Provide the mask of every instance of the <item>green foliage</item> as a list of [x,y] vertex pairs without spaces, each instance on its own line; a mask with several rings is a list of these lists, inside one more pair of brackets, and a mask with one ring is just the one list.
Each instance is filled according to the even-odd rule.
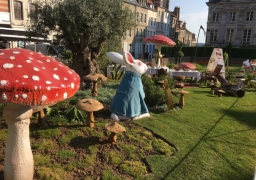
[[58,158],[63,159],[67,159],[71,157],[75,156],[76,152],[69,150],[62,150],[57,152],[59,153],[57,154]]
[[79,110],[74,106],[72,106],[68,108],[64,111],[64,117],[68,119],[69,122],[80,122],[84,123],[86,118],[85,112]]
[[229,64],[229,56],[227,52],[226,51],[223,55],[224,62],[225,66],[228,66]]
[[196,63],[193,63],[194,66],[195,64],[196,70],[200,72],[205,70],[205,68],[203,68],[200,64]]
[[159,81],[166,79],[168,80],[169,88],[172,89],[174,88],[174,84],[175,84],[173,79],[168,77],[167,75],[165,76],[158,76],[150,78],[143,74],[141,78],[142,80],[144,90],[145,94],[145,100],[146,104],[150,107],[165,103],[165,96],[164,91],[159,85]]
[[101,179],[104,180],[121,180],[123,179],[116,174],[110,169],[109,168],[105,170],[104,170],[101,175]]
[[107,152],[104,156],[104,158],[106,161],[107,162],[110,164],[120,164],[122,161],[122,155],[117,151],[111,151]]
[[0,132],[0,140],[2,141],[6,141],[7,139],[8,130],[6,129],[1,129]]
[[170,148],[170,147],[167,143],[160,139],[154,139],[152,143],[152,144],[155,149],[163,154],[168,155],[166,156],[171,156],[175,151],[175,149],[174,148]]
[[61,133],[59,129],[57,128],[54,128],[50,129],[40,129],[36,131],[31,132],[32,135],[38,138],[50,139],[53,138],[59,137]]
[[61,137],[59,140],[59,143],[61,147],[65,146],[69,143],[70,143],[73,138],[78,137],[82,137],[83,135],[83,134],[81,131],[77,130],[70,130],[72,131],[68,131],[66,135]]
[[[117,38],[121,38],[126,30],[129,29],[135,25],[135,13],[130,10],[129,8],[124,6],[123,0],[85,0],[80,0],[72,1],[74,0],[57,1],[53,0],[45,1],[40,1],[38,0],[34,3],[38,4],[38,9],[33,16],[38,18],[33,18],[27,28],[30,31],[38,34],[42,34],[45,38],[51,31],[56,31],[57,33],[58,42],[63,42],[61,43],[71,50],[74,55],[79,53],[85,49],[87,44],[89,49],[93,50],[97,49],[94,53],[100,54],[101,47],[106,41]],[[73,59],[74,62],[77,59]]]
[[171,69],[172,69],[177,65],[174,63],[170,63],[169,65],[168,63],[168,68]]
[[46,167],[40,167],[36,172],[36,174],[40,180],[61,180],[66,179],[65,176],[65,171],[63,169],[59,168],[49,167],[50,168]]
[[48,155],[44,156],[38,155],[34,155],[33,158],[34,158],[35,166],[40,166],[49,165],[51,162],[50,156]]
[[46,150],[53,149],[54,148],[54,144],[55,144],[52,140],[48,139],[40,139],[38,140],[34,142],[33,141],[32,148],[35,149],[42,150]]
[[134,177],[137,177],[145,174],[146,172],[147,174],[147,169],[145,165],[141,162],[137,161],[124,161],[124,163],[120,165],[120,169],[121,171],[126,173]]
[[115,80],[120,80],[123,76],[125,72],[121,69],[121,64],[115,64],[112,71],[111,72],[111,78]]

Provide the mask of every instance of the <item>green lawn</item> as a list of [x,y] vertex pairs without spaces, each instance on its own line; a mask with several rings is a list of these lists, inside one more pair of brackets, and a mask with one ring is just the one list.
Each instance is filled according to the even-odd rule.
[[[239,99],[225,93],[222,98],[210,93],[210,88],[202,87],[184,89],[190,93],[185,95],[185,108],[170,111],[166,111],[166,104],[160,107],[150,108],[151,117],[129,122],[119,122],[127,128],[127,132],[119,135],[117,145],[112,146],[100,143],[108,138],[108,132],[103,128],[109,119],[96,120],[94,128],[85,127],[82,123],[68,123],[55,108],[51,116],[54,120],[49,127],[40,129],[31,126],[30,137],[35,163],[35,176],[39,179],[51,179],[62,180],[74,177],[90,180],[99,178],[103,180],[124,179],[153,180],[245,180],[252,180],[256,163],[255,159],[256,153],[256,102],[256,90],[252,88],[245,89],[245,96]],[[115,93],[118,83],[111,81],[99,87],[99,95],[96,99],[105,104],[109,103]],[[58,106],[66,107],[83,98],[92,98],[90,89],[83,91],[79,91],[74,98],[58,103]],[[7,137],[7,125],[3,122],[0,131],[0,138],[2,157],[0,158],[3,164],[4,145]],[[102,168],[103,172],[93,177],[89,172],[98,167]],[[160,151],[164,150],[164,153],[152,153],[157,155],[146,155],[149,150]],[[175,102],[179,102],[179,97],[174,97]],[[0,178],[2,173],[3,166],[0,166]],[[173,148],[169,144],[177,149],[173,155]],[[101,149],[108,146],[108,149]]]
[[144,179],[193,179],[191,180],[204,179],[216,180],[225,179],[248,180],[253,178],[254,171],[256,164],[255,158],[256,154],[256,143],[255,139],[256,135],[256,104],[254,99],[256,98],[256,93],[253,89],[247,90],[243,98],[239,99],[235,97],[226,95],[222,98],[210,94],[210,88],[186,88],[191,93],[185,97],[186,105],[182,110],[158,113],[151,112],[151,118],[134,121],[138,124],[151,130],[155,133],[165,138],[168,142],[172,143],[178,148],[178,152],[173,156],[156,156],[146,157],[146,160],[150,165],[152,173]]

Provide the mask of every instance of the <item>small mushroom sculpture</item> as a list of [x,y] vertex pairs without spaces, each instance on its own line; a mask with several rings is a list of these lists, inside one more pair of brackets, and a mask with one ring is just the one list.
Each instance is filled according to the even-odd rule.
[[161,64],[160,59],[164,56],[161,53],[161,48],[163,45],[174,46],[176,45],[176,43],[168,37],[160,34],[156,34],[158,35],[152,35],[154,36],[147,37],[143,39],[146,42],[153,43],[157,46],[155,47],[158,51],[158,57],[159,55],[158,65],[156,66],[161,67]]
[[110,137],[109,135],[108,141],[113,144],[117,142],[117,134],[126,131],[126,129],[115,121],[112,121],[112,122],[105,124],[105,128],[109,131],[111,132]]
[[216,91],[220,94],[217,95],[221,98],[223,93],[226,93],[224,90],[220,89]]
[[214,84],[211,84],[207,87],[211,88],[211,94],[214,95],[215,88],[216,88],[218,87]]
[[76,104],[76,108],[80,110],[85,111],[87,115],[86,118],[86,126],[90,127],[94,127],[94,116],[93,112],[96,111],[97,111],[103,108],[103,106],[99,101],[92,99],[81,99],[83,100],[79,100]]
[[33,180],[34,165],[30,143],[29,136],[29,130],[30,118],[33,113],[39,111],[48,106],[73,96],[79,88],[80,84],[80,77],[71,69],[55,59],[36,52],[25,49],[17,48],[11,48],[7,49],[0,49],[0,102],[9,102],[3,112],[3,116],[8,124],[8,132],[5,152],[4,169],[4,180]]
[[190,93],[184,90],[182,90],[175,93],[180,94],[179,106],[182,108],[185,104],[184,94],[185,96],[185,94],[189,94]]
[[93,87],[91,92],[92,94],[92,96],[98,96],[98,80],[106,81],[107,80],[107,76],[106,78],[103,74],[99,74],[95,73],[93,74],[89,74],[83,77],[83,80],[86,80],[84,81],[88,80],[93,82]]

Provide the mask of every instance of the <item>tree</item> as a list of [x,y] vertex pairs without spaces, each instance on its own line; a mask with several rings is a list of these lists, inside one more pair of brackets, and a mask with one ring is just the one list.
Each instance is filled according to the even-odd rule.
[[33,18],[28,26],[28,31],[40,34],[46,37],[51,33],[55,32],[58,40],[60,42],[72,51],[73,62],[71,66],[81,77],[90,73],[99,72],[99,67],[97,59],[101,52],[105,42],[109,42],[113,39],[119,39],[120,42],[125,31],[136,25],[135,22],[134,14],[128,7],[124,6],[123,0],[64,0],[62,1],[50,0],[42,1],[35,2],[39,5],[37,11],[32,14]]
[[176,43],[175,48],[174,46],[175,50],[174,54],[175,58],[175,63],[181,63],[181,57],[185,56],[183,55],[185,54],[181,51],[183,46],[182,42],[179,40],[177,40]]

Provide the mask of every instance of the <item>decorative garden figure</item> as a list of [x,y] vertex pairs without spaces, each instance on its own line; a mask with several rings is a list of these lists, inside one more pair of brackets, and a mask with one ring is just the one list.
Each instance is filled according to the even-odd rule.
[[143,86],[141,80],[141,75],[145,73],[148,69],[147,65],[142,62],[138,60],[134,60],[132,56],[129,52],[124,52],[123,55],[113,52],[108,52],[107,54],[110,59],[116,63],[126,65],[126,72],[118,88],[110,107],[110,111],[112,112],[111,117],[114,120],[126,120],[130,119],[135,120],[140,119],[144,117],[149,117],[148,109],[144,100],[145,94],[143,90]]

